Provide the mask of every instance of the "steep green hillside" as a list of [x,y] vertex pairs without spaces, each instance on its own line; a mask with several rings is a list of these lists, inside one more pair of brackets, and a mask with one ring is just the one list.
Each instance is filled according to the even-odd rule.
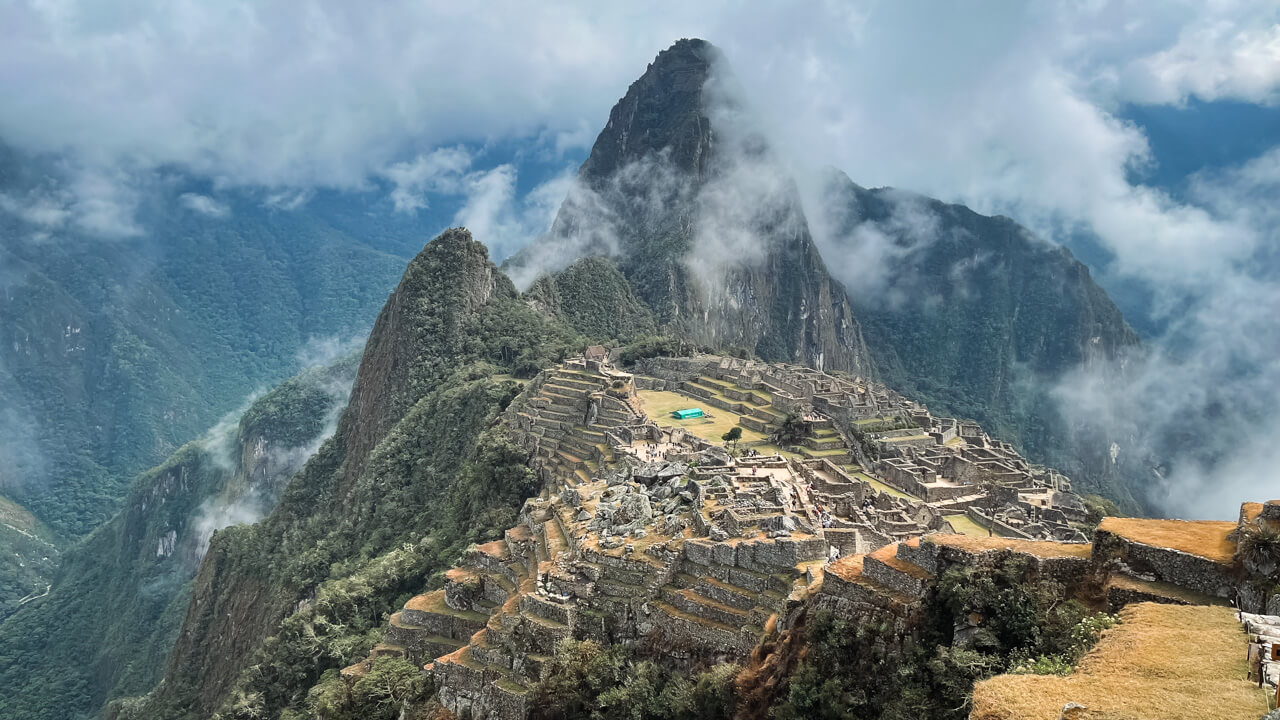
[[11,463],[0,463],[0,486],[58,532],[72,536],[86,532],[112,514],[131,474],[161,459],[228,410],[259,383],[279,381],[296,367],[296,354],[309,338],[357,334],[384,300],[401,260],[327,231],[299,215],[236,216],[161,226],[154,233],[165,241],[162,250],[130,243],[42,244],[15,242],[0,245],[0,265],[6,269],[0,284],[0,395],[9,411],[6,426],[20,427],[3,449]]
[[[132,477],[163,460],[238,405],[252,390],[276,384],[299,370],[298,353],[321,339],[353,340],[362,336],[403,268],[406,239],[422,242],[416,223],[380,221],[371,200],[358,196],[329,198],[333,207],[306,207],[293,211],[273,210],[251,195],[224,196],[217,215],[199,213],[181,203],[184,188],[168,185],[147,195],[135,213],[136,235],[113,239],[86,235],[65,224],[51,229],[12,211],[13,206],[45,195],[53,169],[0,146],[0,304],[0,494],[28,508],[55,536],[72,541],[109,519],[121,505]],[[10,587],[21,597],[44,586],[49,574],[32,563],[16,574],[7,562],[0,566],[0,619],[11,610]],[[354,229],[346,214],[369,217],[366,227]],[[0,536],[0,550],[12,544]]]
[[27,510],[9,499],[0,496],[0,577],[5,579],[0,584],[0,618],[4,617],[21,605],[32,601],[46,591],[60,555],[59,542],[55,535]]
[[423,578],[448,566],[466,544],[501,531],[512,522],[522,500],[537,489],[537,478],[526,464],[527,454],[490,425],[519,389],[517,383],[496,375],[529,372],[582,346],[576,335],[525,305],[508,279],[487,260],[487,251],[464,230],[451,230],[429,243],[411,264],[378,318],[368,341],[348,406],[334,435],[288,485],[277,508],[258,525],[230,529],[216,534],[192,590],[192,600],[167,666],[164,684],[146,701],[125,706],[130,717],[207,717],[220,707],[234,717],[269,717],[299,703],[323,672],[361,658],[378,638],[387,613],[422,587]]
[[636,298],[628,281],[610,260],[599,256],[579,259],[557,274],[540,276],[523,296],[527,303],[550,316],[561,320],[586,337],[597,340],[627,340],[638,336],[651,334],[656,330],[652,314],[645,305]]
[[146,692],[158,681],[190,597],[190,585],[213,530],[231,523],[252,521],[273,507],[282,485],[332,428],[350,386],[358,357],[353,355],[339,363],[295,377],[255,401],[236,423],[223,423],[198,440],[183,446],[162,464],[136,477],[123,511],[67,551],[48,595],[28,602],[0,626],[0,683],[7,689],[0,697],[0,716],[11,718],[89,717],[108,697]]
[[1096,436],[1091,428],[1067,427],[1051,394],[1065,373],[1136,349],[1138,339],[1109,298],[1068,250],[1041,240],[1008,218],[978,215],[967,208],[892,189],[865,190],[835,170],[826,177],[823,206],[817,209],[822,245],[835,275],[846,282],[880,374],[886,383],[942,412],[977,419],[989,432],[1021,446],[1032,459],[1052,465],[1074,478],[1080,490],[1102,493],[1136,510],[1131,489],[1107,455],[1112,439]]

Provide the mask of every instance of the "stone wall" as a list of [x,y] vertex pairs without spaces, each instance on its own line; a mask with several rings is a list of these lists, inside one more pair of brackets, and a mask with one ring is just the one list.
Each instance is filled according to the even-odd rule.
[[1112,565],[1118,561],[1140,577],[1149,576],[1160,582],[1166,582],[1214,597],[1231,598],[1235,584],[1231,568],[1208,559],[1177,550],[1138,543],[1109,532],[1100,529],[1095,532],[1093,547],[1095,562],[1101,565]]

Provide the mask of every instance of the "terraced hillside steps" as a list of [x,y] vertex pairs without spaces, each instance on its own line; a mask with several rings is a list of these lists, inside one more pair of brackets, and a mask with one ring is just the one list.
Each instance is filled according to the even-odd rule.
[[863,559],[862,575],[872,581],[907,596],[923,597],[928,583],[933,578],[933,574],[911,561],[901,557],[899,551],[903,543],[892,543],[868,555]]

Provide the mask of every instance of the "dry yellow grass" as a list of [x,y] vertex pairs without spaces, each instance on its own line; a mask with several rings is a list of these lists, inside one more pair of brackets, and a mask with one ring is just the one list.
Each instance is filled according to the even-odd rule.
[[1070,676],[1001,675],[975,685],[971,720],[1056,720],[1066,702],[1080,703],[1100,715],[1117,720],[1256,720],[1268,710],[1265,692],[1246,680],[1246,638],[1231,609],[1222,607],[1182,606],[1142,603],[1124,608],[1121,624],[1107,633]]
[[896,556],[897,548],[897,543],[884,546],[870,554],[872,558],[902,573],[918,579],[927,579],[933,577],[930,573],[912,563],[901,559]]
[[854,581],[862,575],[864,555],[856,554],[842,557],[831,563],[826,566],[825,572],[833,575],[847,581]]
[[1202,605],[1219,605],[1226,606],[1230,603],[1225,599],[1202,594],[1168,583],[1147,581],[1123,575],[1116,574],[1111,576],[1107,583],[1108,588],[1112,587],[1157,595],[1191,604]]
[[926,537],[927,542],[954,547],[974,552],[990,550],[1006,549],[1042,558],[1071,557],[1091,557],[1092,545],[1080,543],[1064,543],[1049,541],[1037,541],[1006,538],[998,536],[988,537],[984,534],[979,536],[944,534],[934,534]]
[[1104,519],[1097,528],[1134,542],[1152,546],[1174,549],[1227,565],[1232,563],[1236,547],[1234,542],[1228,539],[1228,535],[1236,529],[1237,523],[1228,521],[1193,521],[1158,519],[1118,518],[1108,517]]

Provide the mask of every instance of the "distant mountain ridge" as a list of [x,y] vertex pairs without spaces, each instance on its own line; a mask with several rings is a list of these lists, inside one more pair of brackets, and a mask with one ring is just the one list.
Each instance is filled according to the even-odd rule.
[[836,275],[849,285],[856,314],[863,323],[878,373],[885,382],[938,410],[976,419],[988,430],[1023,447],[1036,460],[1050,464],[1074,478],[1083,491],[1100,492],[1136,511],[1136,494],[1109,453],[1112,443],[1126,440],[1100,436],[1101,428],[1071,426],[1061,415],[1054,394],[1065,375],[1082,367],[1102,369],[1138,348],[1140,341],[1114,304],[1067,249],[1042,240],[1009,218],[979,215],[968,208],[889,188],[863,189],[838,170],[829,170],[822,176],[824,204],[814,209],[821,245]]
[[212,532],[230,524],[255,521],[272,509],[285,483],[319,445],[346,399],[358,356],[353,354],[333,365],[309,370],[256,399],[239,417],[184,445],[164,462],[136,478],[123,510],[67,551],[49,593],[0,623],[0,682],[7,690],[0,698],[0,717],[70,717],[95,711],[109,697],[147,692],[159,679],[189,601],[191,585]]
[[[274,210],[246,195],[230,193],[218,200],[223,213],[213,217],[181,205],[182,188],[167,187],[137,208],[143,236],[118,238],[94,237],[65,224],[52,230],[2,207],[38,197],[45,187],[42,161],[0,148],[0,495],[22,504],[55,533],[61,547],[109,520],[127,493],[130,479],[156,464],[241,404],[251,391],[278,383],[300,370],[299,356],[314,341],[359,341],[403,266],[403,236],[418,224],[409,220],[385,224],[367,216],[365,229],[353,233],[348,216],[359,215],[360,197],[324,210]],[[43,587],[48,573],[29,575],[39,564],[38,549],[16,548],[12,534],[0,534],[0,550],[12,549],[31,559],[20,574],[0,566],[0,586],[24,588],[18,596]],[[0,618],[10,610],[7,594],[0,598]]]

